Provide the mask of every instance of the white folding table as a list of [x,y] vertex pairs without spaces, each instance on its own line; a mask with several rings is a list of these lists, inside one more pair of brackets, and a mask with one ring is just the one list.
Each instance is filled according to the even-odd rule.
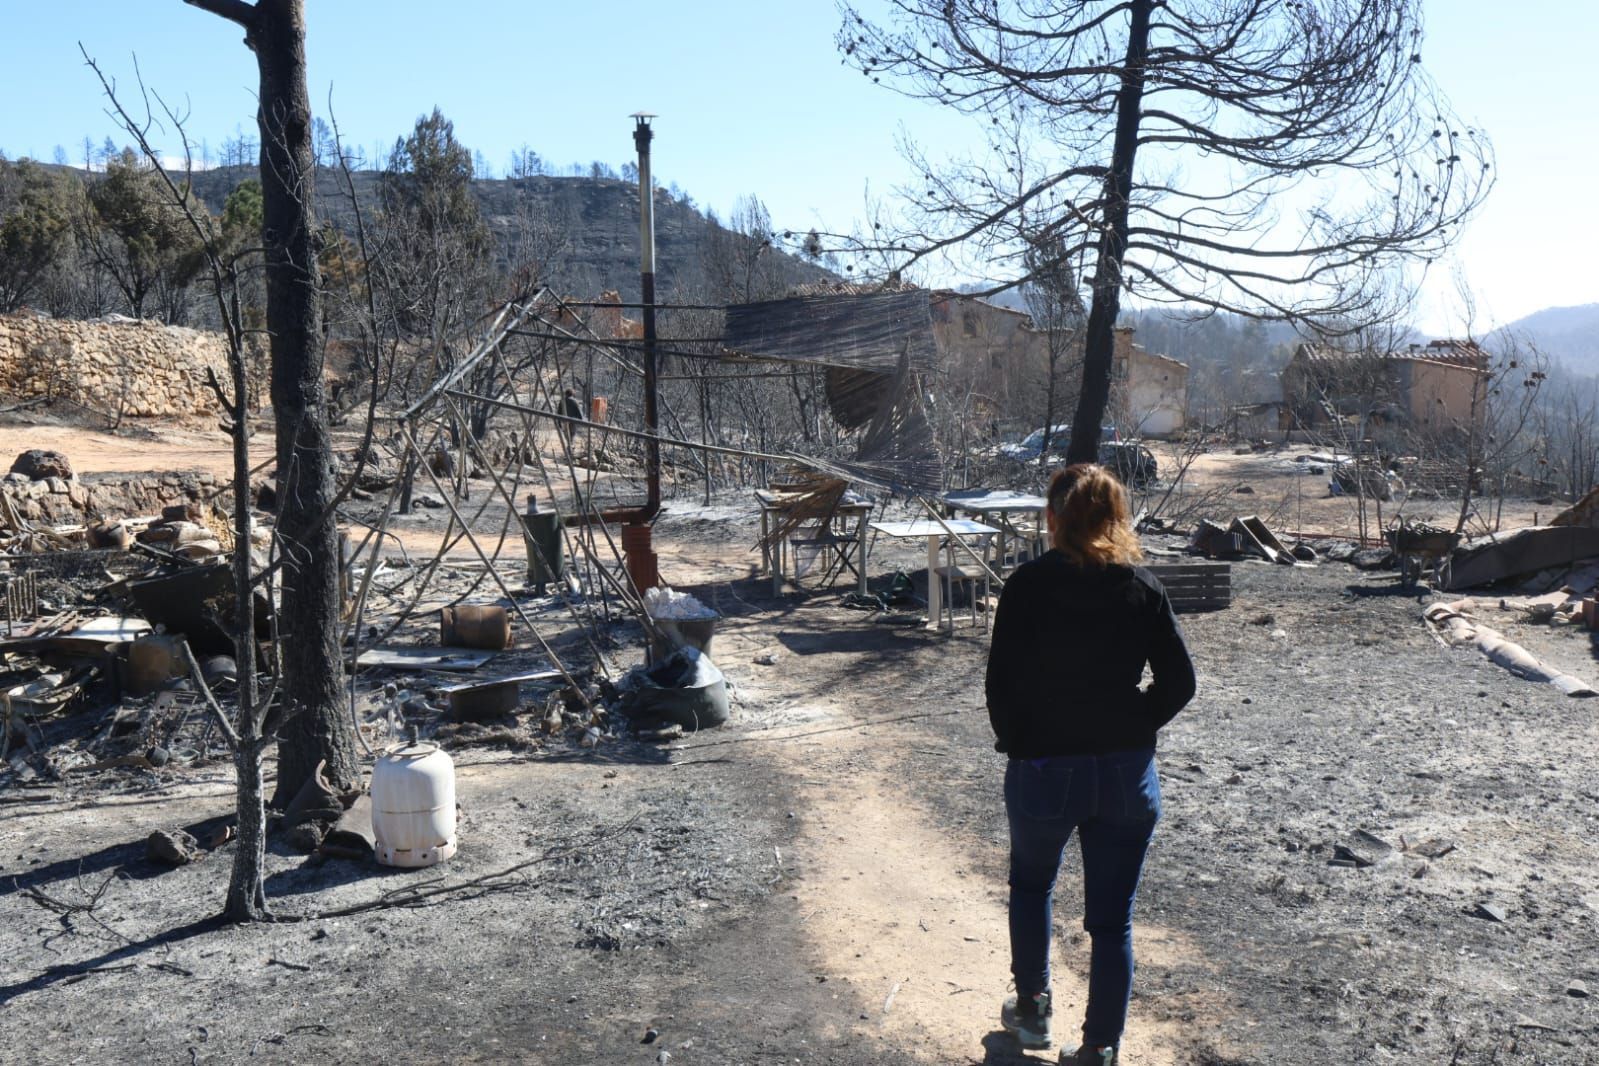
[[871,523],[870,528],[886,536],[901,539],[923,538],[927,541],[929,627],[936,629],[941,625],[943,587],[939,574],[939,548],[942,541],[952,535],[964,539],[970,537],[989,537],[1000,532],[998,528],[967,519],[951,518],[941,522],[934,519],[919,519],[908,521]]
[[[1044,527],[1044,513],[1048,505],[1045,497],[1005,490],[970,488],[946,493],[939,499],[950,514],[969,514],[981,521],[994,521],[999,528],[995,570],[1003,575],[1007,558],[1007,538],[1012,537],[1034,541],[1034,551],[1042,547],[1041,540]],[[1030,514],[1036,515],[1036,532],[1027,532],[1020,529],[1011,521],[1011,514]]]

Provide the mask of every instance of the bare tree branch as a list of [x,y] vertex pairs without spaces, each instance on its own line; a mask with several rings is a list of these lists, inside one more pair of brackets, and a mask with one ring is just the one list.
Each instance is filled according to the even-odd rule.
[[185,3],[234,22],[247,29],[254,28],[258,11],[256,5],[239,0],[184,0]]

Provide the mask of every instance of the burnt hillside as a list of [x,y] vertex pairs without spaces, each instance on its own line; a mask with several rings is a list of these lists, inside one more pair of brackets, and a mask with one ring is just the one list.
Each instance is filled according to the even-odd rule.
[[[555,287],[570,295],[593,296],[608,288],[620,291],[625,302],[639,300],[638,187],[617,179],[537,176],[531,178],[478,180],[472,185],[502,255],[531,230],[540,247],[550,248],[551,279]],[[664,300],[708,298],[706,256],[717,226],[696,208],[656,189],[656,222],[658,293]],[[318,216],[331,219],[346,233],[354,232],[354,213],[339,173],[324,169],[318,176]],[[226,167],[195,173],[194,189],[213,212],[220,212],[230,190],[255,173],[254,168]],[[774,271],[786,285],[834,277],[821,267],[781,253],[774,253]],[[376,211],[379,174],[365,171],[353,174],[356,193],[364,211]]]

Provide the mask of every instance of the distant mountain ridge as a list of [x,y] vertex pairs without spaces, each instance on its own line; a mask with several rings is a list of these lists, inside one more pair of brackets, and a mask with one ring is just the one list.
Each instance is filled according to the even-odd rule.
[[1599,302],[1576,306],[1547,308],[1523,317],[1494,332],[1496,334],[1530,341],[1539,352],[1562,365],[1572,373],[1588,376],[1599,376]]

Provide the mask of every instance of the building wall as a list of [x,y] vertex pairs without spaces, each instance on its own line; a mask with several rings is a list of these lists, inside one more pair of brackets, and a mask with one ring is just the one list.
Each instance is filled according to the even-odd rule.
[[1118,426],[1124,434],[1147,437],[1167,437],[1182,430],[1186,413],[1188,365],[1165,356],[1148,352],[1132,342],[1133,330],[1118,329],[1113,378],[1116,388],[1116,404],[1126,425]]
[[1391,354],[1376,361],[1340,355],[1316,357],[1302,344],[1281,374],[1286,428],[1319,428],[1329,420],[1321,401],[1322,396],[1338,410],[1351,415],[1363,409],[1377,411],[1393,405],[1404,412],[1413,429],[1464,428],[1473,413],[1473,391],[1478,389],[1477,420],[1480,424],[1487,412],[1480,391],[1485,385],[1486,373],[1469,362],[1446,362],[1421,358],[1408,352]]
[[[65,400],[105,415],[144,418],[199,418],[217,415],[221,408],[206,379],[209,369],[224,383],[230,381],[223,335],[125,318],[90,321],[55,319],[26,313],[0,317],[0,394],[15,401],[47,397]],[[255,401],[260,402],[264,368],[254,359]]]
[[[1049,362],[1049,335],[1033,328],[1029,315],[966,296],[938,292],[931,307],[935,337],[954,384],[972,389],[979,417],[1013,420],[1035,429],[1042,421]],[[1147,352],[1134,343],[1135,330],[1123,326],[1114,330],[1111,409],[1106,416],[1125,434],[1160,438],[1182,430],[1186,408],[1188,367],[1180,361]],[[1081,338],[1068,338],[1058,366],[1056,422],[1071,422],[1082,356]]]
[[950,293],[934,293],[930,307],[935,339],[952,381],[959,389],[973,391],[974,407],[982,417],[1034,421],[1042,415],[1049,354],[1049,336],[1032,328],[1029,315],[967,296]]
[[1476,421],[1481,422],[1485,414],[1481,393],[1486,376],[1472,367],[1425,360],[1406,360],[1401,377],[1402,394],[1405,398],[1408,411],[1417,426],[1437,428],[1466,427],[1473,416],[1473,397],[1475,392],[1478,401],[1475,413]]

